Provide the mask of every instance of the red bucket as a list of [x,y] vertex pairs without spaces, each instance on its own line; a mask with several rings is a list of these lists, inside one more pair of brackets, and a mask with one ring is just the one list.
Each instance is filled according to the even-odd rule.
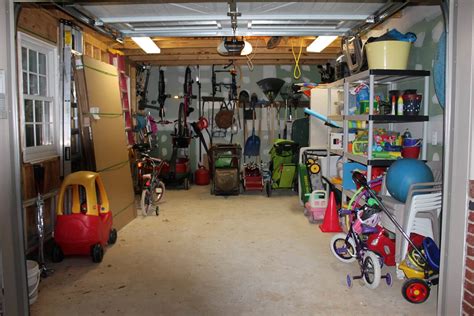
[[403,147],[401,153],[403,158],[409,158],[418,159],[420,152],[420,146],[416,146],[412,147]]

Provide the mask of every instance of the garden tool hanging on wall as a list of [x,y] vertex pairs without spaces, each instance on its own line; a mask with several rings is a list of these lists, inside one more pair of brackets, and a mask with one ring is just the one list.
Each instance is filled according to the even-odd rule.
[[254,93],[251,98],[252,120],[252,133],[251,135],[246,141],[244,149],[244,156],[259,156],[260,152],[260,139],[255,133],[255,124],[256,112],[255,108],[258,101],[257,95]]
[[277,78],[266,78],[257,82],[258,85],[262,90],[266,96],[269,101],[269,104],[267,112],[267,123],[269,123],[269,137],[270,143],[273,143],[274,137],[274,118],[273,111],[274,101],[281,89],[285,82],[284,80]]

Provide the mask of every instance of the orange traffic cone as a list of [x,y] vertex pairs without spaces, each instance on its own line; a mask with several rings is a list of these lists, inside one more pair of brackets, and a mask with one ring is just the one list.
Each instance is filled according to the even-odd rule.
[[336,203],[335,199],[334,192],[331,191],[330,194],[327,208],[326,209],[324,218],[323,223],[318,227],[320,228],[322,232],[342,232],[342,230],[339,223],[339,219],[336,207]]

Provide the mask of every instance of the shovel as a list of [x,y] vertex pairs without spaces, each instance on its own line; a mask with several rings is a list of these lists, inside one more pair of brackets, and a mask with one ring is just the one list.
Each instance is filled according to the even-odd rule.
[[251,106],[253,111],[252,126],[252,133],[248,139],[246,141],[244,148],[244,155],[247,156],[258,156],[260,152],[260,139],[255,133],[255,106],[257,102],[257,98],[256,94],[252,94],[251,101]]

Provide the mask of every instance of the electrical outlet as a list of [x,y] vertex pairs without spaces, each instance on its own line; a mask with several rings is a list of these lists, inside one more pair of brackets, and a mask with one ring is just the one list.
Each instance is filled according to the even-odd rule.
[[436,145],[438,144],[438,135],[436,131],[434,132],[432,132],[431,143],[431,144],[435,146]]

